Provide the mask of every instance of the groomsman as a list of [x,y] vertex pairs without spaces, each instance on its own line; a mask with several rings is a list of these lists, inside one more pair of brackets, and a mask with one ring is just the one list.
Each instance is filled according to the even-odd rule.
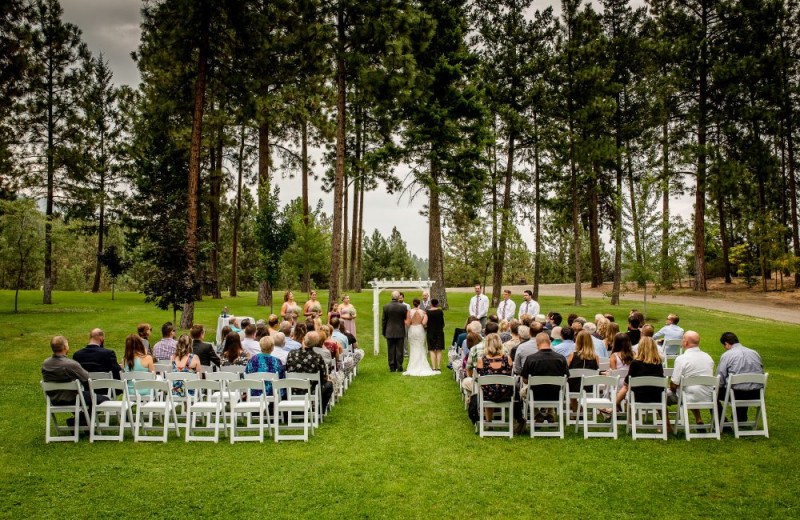
[[519,317],[525,314],[528,314],[534,317],[538,314],[540,310],[540,306],[532,297],[532,291],[526,289],[523,294],[524,302],[520,304],[519,313]]
[[503,301],[498,305],[497,310],[497,314],[499,319],[509,321],[514,318],[516,309],[516,305],[514,301],[510,299],[511,294],[510,290],[507,289],[503,291]]
[[486,325],[490,302],[488,298],[485,294],[482,294],[482,289],[480,285],[476,283],[475,288],[475,296],[472,297],[470,301],[469,312],[471,316],[475,316],[480,321],[482,329],[484,329]]

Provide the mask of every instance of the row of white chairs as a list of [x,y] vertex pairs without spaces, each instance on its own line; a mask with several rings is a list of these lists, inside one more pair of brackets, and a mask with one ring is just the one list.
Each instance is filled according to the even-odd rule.
[[[78,380],[65,383],[40,383],[46,398],[46,442],[61,441],[78,442],[80,429],[89,429],[90,442],[97,440],[123,440],[125,427],[131,427],[135,441],[160,440],[166,443],[171,427],[180,435],[181,426],[185,429],[186,440],[209,440],[218,441],[220,432],[229,430],[231,443],[241,440],[263,440],[264,430],[273,435],[275,440],[300,439],[307,441],[309,431],[313,434],[327,411],[321,410],[321,394],[318,374],[288,373],[286,379],[277,379],[277,374],[266,372],[243,374],[227,372],[208,372],[202,380],[199,374],[175,372],[167,373],[165,380],[150,372],[121,373],[122,380],[111,379],[110,374],[94,373],[106,377],[89,379],[89,388],[92,401],[91,414],[84,399],[81,384]],[[57,390],[75,390],[75,403],[54,405],[48,393]],[[73,427],[63,426],[58,423],[56,413],[73,413],[76,421]],[[198,421],[202,416],[205,421],[207,430],[213,431],[213,436],[200,436],[196,434]],[[162,418],[161,435],[157,437],[147,435],[147,431],[155,429],[154,416]],[[172,385],[175,380],[182,380],[186,396],[173,395]],[[273,386],[273,396],[267,396],[263,387],[268,380]],[[259,432],[257,436],[244,438],[238,432],[247,430]],[[246,428],[238,427],[238,416],[246,416]],[[78,418],[83,415],[89,425],[81,427]],[[302,430],[302,434],[284,434],[284,430]],[[98,402],[97,395],[108,395],[110,400]],[[252,396],[252,390],[262,389],[261,396]],[[287,390],[287,399],[281,399],[280,389]],[[115,435],[103,435],[103,430],[114,430]],[[129,394],[128,380],[132,381],[134,392]],[[112,417],[118,418],[118,425],[111,426]],[[272,420],[269,413],[269,404],[273,407]],[[308,392],[314,382],[316,390]]]
[[[668,431],[667,422],[670,416],[667,401],[668,377],[638,377],[629,379],[630,388],[626,395],[627,406],[624,414],[617,411],[616,401],[621,375],[600,375],[595,371],[572,370],[569,377],[538,376],[530,378],[528,385],[526,410],[530,425],[530,437],[545,436],[564,438],[565,425],[574,424],[576,434],[582,426],[584,438],[595,437],[618,438],[619,421],[627,419],[627,430],[634,440],[641,438],[656,438],[667,440]],[[719,376],[695,376],[682,378],[679,388],[676,418],[676,430],[684,428],[686,441],[698,438],[720,438],[721,428],[728,426],[733,428],[735,437],[759,435],[769,437],[766,409],[764,398],[768,374],[740,374],[729,377],[729,385],[723,399],[722,421],[718,413]],[[482,385],[503,385],[512,387],[512,395],[516,392],[516,380],[514,376],[488,375],[475,378],[475,391],[478,397],[479,420],[475,427],[480,436],[498,436],[513,437],[513,398],[507,402],[494,402],[484,399]],[[738,400],[731,388],[735,385],[749,383],[760,384],[761,388],[758,399]],[[662,389],[660,401],[655,402],[636,402],[634,389],[646,387]],[[707,387],[711,395],[710,400],[698,401],[685,400],[684,388],[698,386]],[[558,401],[535,400],[534,389],[543,385],[559,388]],[[709,425],[689,423],[690,410],[708,410],[713,422]],[[737,407],[755,407],[755,418],[751,421],[740,422],[735,411]],[[555,423],[536,423],[536,410],[552,410],[557,417]],[[570,392],[569,378],[580,378],[579,392]],[[599,421],[600,409],[612,410],[610,421]],[[732,412],[732,421],[725,420],[729,408]],[[572,411],[571,400],[577,401],[577,410]],[[492,418],[485,418],[487,408]]]

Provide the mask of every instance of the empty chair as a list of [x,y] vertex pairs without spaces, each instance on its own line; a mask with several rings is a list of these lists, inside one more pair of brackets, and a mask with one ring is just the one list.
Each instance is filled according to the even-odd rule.
[[[270,426],[270,418],[262,383],[257,380],[247,379],[227,382],[227,391],[233,396],[230,402],[230,444],[240,441],[254,441],[263,442],[265,427],[269,432]],[[239,427],[238,422],[240,414],[245,421],[245,426]],[[256,431],[258,435],[243,435],[239,433],[248,431]],[[254,396],[252,392],[262,390],[260,395]]]
[[[632,431],[632,438],[635,440],[639,438],[659,438],[667,441],[669,418],[667,404],[667,377],[641,376],[629,378],[629,390],[627,394],[629,406],[629,413],[630,419],[628,428]],[[662,389],[660,401],[655,402],[636,401],[637,389],[651,387]],[[653,424],[648,424],[644,422],[649,412],[653,418]],[[651,433],[641,433],[640,430],[657,430]]]
[[[80,381],[76,380],[74,381],[61,383],[40,381],[40,384],[45,395],[46,403],[46,443],[67,441],[78,442],[79,438],[80,420],[81,414],[83,414],[88,425],[90,419],[83,396],[83,390]],[[73,403],[69,403],[53,404],[51,396],[47,393],[52,391],[75,391],[76,395]],[[65,426],[61,427],[58,422],[57,413],[70,413],[74,414],[74,427]],[[61,435],[62,431],[68,431],[72,430],[71,435]],[[55,428],[55,434],[51,434],[51,423]]]
[[[513,437],[513,404],[515,392],[515,382],[513,376],[505,375],[485,375],[475,378],[476,390],[478,397],[478,407],[479,413],[478,430],[480,437],[491,436],[502,436]],[[507,402],[495,402],[484,399],[482,386],[486,385],[506,385],[511,387],[511,399]],[[491,419],[486,420],[487,410],[488,408]],[[498,411],[500,415],[500,419],[495,419],[495,415]],[[492,430],[488,428],[502,428],[502,430]]]
[[[723,398],[723,406],[721,420],[723,426],[732,426],[737,439],[741,436],[764,436],[769,438],[766,410],[764,398],[768,374],[736,374],[729,377],[725,396]],[[733,385],[747,383],[754,383],[762,385],[757,399],[737,399],[733,390]],[[742,422],[738,421],[737,407],[756,407],[754,420]],[[727,411],[730,406],[732,421],[727,423],[726,419]],[[758,429],[759,417],[761,418],[762,428]],[[743,431],[742,427],[749,428]]]
[[664,365],[665,369],[668,365],[670,360],[674,361],[683,351],[681,339],[675,339],[673,340],[665,340],[662,345],[665,354]]
[[[288,378],[273,382],[273,393],[275,398],[273,434],[276,442],[283,440],[299,440],[308,441],[309,428],[313,431],[314,426],[312,416],[313,412],[311,401],[311,381],[307,379],[300,379]],[[281,433],[282,430],[302,430],[302,434],[293,434]],[[282,398],[280,390],[286,390],[286,399]],[[286,420],[285,424],[281,425],[281,416],[285,416]],[[294,391],[302,391],[295,395]]]
[[[689,376],[681,378],[678,400],[678,409],[676,431],[683,425],[687,442],[693,438],[711,438],[720,439],[719,417],[717,407],[719,380],[719,376]],[[711,410],[712,424],[693,425],[689,423],[689,410]],[[711,397],[707,399],[697,400],[686,399],[684,389],[691,386],[703,386],[708,387]],[[706,433],[694,433],[699,430],[704,430]]]
[[[133,420],[126,381],[110,379],[102,379],[98,380],[90,379],[89,383],[92,405],[90,423],[90,442],[97,440],[116,440],[120,442],[124,441],[124,430],[127,424],[133,425]],[[116,435],[102,435],[102,429],[111,429],[110,420],[111,416],[116,416],[119,422]],[[107,394],[122,394],[122,400],[111,399],[98,403],[97,395],[103,391]],[[99,424],[98,419],[102,413],[105,417],[104,425]]]
[[[580,395],[578,403],[579,415],[582,419],[582,424],[584,432],[584,438],[595,437],[611,437],[616,439],[618,434],[616,396],[619,382],[617,376],[606,376],[595,375],[582,377]],[[608,408],[612,410],[611,423],[601,423],[597,421],[597,412],[602,408]],[[601,386],[605,388],[607,397],[601,397]],[[608,428],[608,431],[595,431],[590,428]],[[581,423],[579,419],[575,426],[576,434]],[[589,420],[589,410],[592,410],[592,421]]]
[[[158,441],[167,442],[171,418],[176,432],[180,436],[178,421],[172,398],[172,387],[169,381],[149,380],[134,380],[134,387],[136,398],[136,414],[134,422],[134,441]],[[160,437],[146,435],[147,429],[153,429],[152,417],[157,414],[163,418],[163,431]],[[150,396],[149,400],[144,400],[141,390],[147,390]],[[149,415],[151,419],[146,425],[142,420],[145,414]]]
[[[529,378],[528,385],[528,400],[530,423],[530,437],[555,437],[564,438],[564,429],[565,415],[567,408],[565,404],[566,396],[568,392],[567,380],[567,376],[534,376]],[[556,424],[544,423],[539,424],[540,431],[536,431],[537,425],[535,421],[535,408],[553,408],[558,417]],[[535,388],[545,386],[558,387],[558,400],[553,400],[535,399]],[[542,428],[548,428],[545,431],[541,431]],[[558,429],[553,431],[553,426]]]
[[[205,380],[186,380],[185,385],[187,394],[185,441],[209,441],[218,442],[220,429],[225,429],[221,419],[223,405],[220,396],[223,390],[223,381]],[[196,430],[213,431],[213,436],[208,436],[193,434]],[[206,427],[197,427],[197,420],[204,417],[206,421]]]

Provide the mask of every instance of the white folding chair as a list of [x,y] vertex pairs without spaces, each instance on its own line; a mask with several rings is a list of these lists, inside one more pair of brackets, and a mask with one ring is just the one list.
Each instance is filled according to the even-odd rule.
[[[687,442],[693,438],[714,438],[720,441],[720,432],[719,419],[717,407],[719,380],[719,376],[690,376],[681,378],[678,400],[678,410],[676,432],[683,425]],[[684,390],[691,386],[704,386],[709,388],[712,395],[710,399],[699,401],[689,401]],[[689,423],[689,410],[711,410],[712,424],[693,425]],[[694,433],[702,429],[707,433]],[[707,431],[710,426],[712,431]]]
[[[566,376],[535,376],[528,379],[528,404],[530,423],[530,437],[555,437],[564,438],[565,424],[565,412],[566,408],[564,402],[568,389]],[[536,431],[535,412],[535,408],[555,408],[558,418],[556,424],[542,423],[539,424],[540,431]],[[535,388],[544,385],[559,387],[559,397],[557,401],[535,400],[534,392]],[[553,426],[558,429],[553,431]],[[540,430],[546,428],[545,432]]]
[[[569,426],[577,423],[580,419],[579,410],[577,406],[578,401],[580,398],[580,387],[575,392],[571,391],[569,383],[573,381],[579,381],[585,376],[589,376],[598,375],[599,370],[589,369],[571,369],[569,372],[567,387],[566,389],[567,393],[565,400],[565,417],[566,425]],[[573,413],[571,406],[571,401],[574,399],[576,403],[576,409]]]
[[[618,384],[618,376],[606,376],[594,375],[582,377],[578,407],[583,420],[584,439],[591,437],[611,437],[616,439],[618,434],[618,427],[616,399]],[[602,408],[609,408],[613,411],[610,424],[597,421],[597,411]],[[600,389],[601,385],[605,388],[607,397],[600,397],[601,393]],[[593,431],[592,428],[608,428],[608,431]],[[577,433],[580,421],[576,421],[575,432]],[[589,421],[589,410],[592,410],[592,422]],[[587,391],[586,387],[590,387],[591,391]]]
[[[185,382],[188,397],[186,413],[187,415],[185,435],[185,441],[209,441],[218,442],[220,429],[225,430],[225,425],[221,419],[223,402],[221,396],[223,389],[222,381],[204,380],[189,380]],[[192,433],[198,431],[213,431],[213,436],[199,435]],[[197,420],[204,417],[206,423],[205,427],[197,427]]]
[[[476,377],[476,390],[478,397],[478,406],[479,414],[478,431],[480,437],[493,436],[501,436],[513,438],[513,404],[516,391],[514,377],[509,375],[486,375]],[[488,385],[497,385],[510,386],[512,390],[511,399],[507,402],[497,402],[486,400],[483,395],[483,391],[482,387]],[[492,419],[488,421],[485,418],[487,408],[491,411]],[[498,410],[500,413],[500,418],[496,420],[494,416]],[[503,430],[494,430],[488,428],[502,428]]]
[[610,360],[608,359],[600,359],[598,365],[598,370],[602,372],[602,371],[606,371],[610,369]]
[[667,368],[670,360],[674,361],[683,351],[681,339],[675,339],[671,340],[665,340],[662,345],[664,349],[665,357],[663,363],[665,368]]
[[[270,418],[262,382],[250,379],[229,381],[227,385],[228,393],[234,395],[230,402],[230,439],[231,445],[237,441],[254,441],[263,442],[265,428],[270,432]],[[257,431],[258,435],[242,435],[236,432],[244,432],[246,431]],[[241,414],[245,420],[245,426],[238,426],[238,419]],[[259,397],[252,395],[253,391],[261,390]],[[253,414],[256,414],[257,423],[253,423]]]
[[266,381],[273,382],[279,379],[278,374],[271,372],[255,372],[253,373],[243,374],[245,380],[258,381],[262,381],[262,395],[264,396],[264,400],[267,406],[274,401],[274,390],[272,395],[266,395]]
[[200,371],[204,378],[207,374],[214,373],[216,370],[216,365],[210,364],[212,365],[204,365],[200,364],[201,369]]
[[227,365],[219,367],[219,372],[226,372],[238,374],[244,374],[246,367],[242,365]]
[[[179,419],[186,419],[186,408],[190,395],[188,391],[183,391],[184,395],[178,395],[174,392],[172,396],[172,401],[176,409],[176,412]],[[166,375],[166,380],[173,386],[175,381],[182,381],[185,388],[187,382],[200,379],[200,374],[189,372],[168,372]],[[181,426],[185,427],[185,422]],[[176,408],[180,407],[179,412]]]
[[[179,426],[172,397],[172,387],[170,381],[150,380],[134,380],[134,392],[136,396],[136,414],[134,424],[134,441],[158,441],[167,442],[171,418],[177,435],[180,436]],[[163,431],[160,437],[147,435],[147,429],[153,429],[153,415],[160,415],[163,419]],[[149,423],[143,423],[141,417],[146,414],[150,417]],[[146,391],[149,397],[146,401],[140,391]]]
[[[83,389],[80,381],[75,380],[73,381],[60,383],[54,382],[47,382],[41,381],[40,384],[45,395],[46,403],[46,443],[71,441],[76,443],[79,441],[80,419],[82,413],[88,422],[90,421],[83,395]],[[76,392],[74,403],[70,404],[54,405],[48,392],[55,391],[64,391],[64,390]],[[67,426],[61,427],[58,422],[57,413],[70,413],[74,414],[74,426],[71,428]],[[61,435],[62,431],[69,431],[72,430],[72,435]],[[55,434],[51,435],[51,421],[55,428]]]
[[[124,441],[124,430],[127,424],[133,426],[133,420],[126,381],[107,379],[96,380],[90,379],[89,385],[92,404],[90,424],[90,442],[97,440],[116,440],[120,442]],[[111,429],[110,420],[111,416],[117,416],[119,422],[117,435],[102,435],[102,429]],[[97,394],[105,390],[108,395],[122,395],[122,400],[110,399],[98,404]],[[105,420],[102,425],[98,421],[100,414],[104,415]]]
[[[624,380],[628,373],[628,366],[627,368],[611,370],[609,374],[611,376],[616,376],[618,379],[617,394],[621,388],[624,384]],[[626,392],[626,395],[620,403],[618,408],[621,408],[621,410],[618,409],[618,420],[621,421],[627,419],[628,413],[628,405],[627,401],[628,395]],[[616,401],[616,394],[614,398]]]
[[172,362],[158,362],[154,364],[154,369],[156,373],[163,375],[167,373],[172,371]]
[[[764,397],[768,377],[768,373],[762,374],[744,374],[731,375],[728,380],[728,384],[723,403],[723,409],[721,419],[723,427],[732,425],[736,439],[742,436],[763,436],[769,438],[766,410]],[[753,383],[761,385],[759,398],[745,400],[736,398],[732,387],[737,384],[744,384]],[[756,407],[754,421],[739,422],[736,407]],[[728,422],[726,419],[727,411],[730,406],[731,410],[732,421]],[[758,429],[759,417],[761,417],[762,429]],[[742,426],[751,429],[741,430]]]
[[[310,373],[288,372],[286,375],[287,378],[291,378],[307,380],[311,381],[314,389],[309,397],[312,408],[312,419],[314,428],[318,428],[328,410],[321,410],[321,404],[322,400],[321,393],[321,388],[320,373]],[[315,432],[312,428],[312,434]],[[316,382],[316,386],[312,383]],[[330,401],[328,405],[330,408]]]
[[204,374],[205,379],[211,381],[217,381],[222,383],[222,390],[214,393],[212,396],[222,400],[222,410],[224,414],[228,415],[227,408],[228,404],[232,402],[236,397],[234,392],[232,392],[228,389],[228,385],[232,382],[241,380],[239,375],[231,372],[216,372],[210,372]]
[[[314,428],[312,417],[313,411],[310,397],[311,391],[311,381],[307,379],[286,378],[273,381],[273,393],[275,398],[273,431],[275,442],[282,440],[299,440],[308,441],[309,430]],[[281,433],[281,430],[302,430],[303,434],[291,434]],[[286,390],[287,395],[285,399],[281,397],[281,390]],[[285,414],[286,420],[285,424],[281,424],[281,419]],[[293,394],[296,389],[304,392],[301,394]],[[301,422],[296,422],[299,414],[302,418]]]
[[671,378],[674,372],[674,368],[664,368],[664,376],[670,378]]
[[[667,377],[646,376],[630,377],[629,382],[628,399],[630,420],[628,424],[628,431],[632,431],[633,440],[640,438],[653,438],[667,440],[668,436],[668,424],[669,418],[667,404]],[[662,389],[660,402],[636,402],[636,388],[655,387]],[[652,415],[653,419],[652,425],[644,422],[648,413]],[[657,430],[652,433],[641,433],[640,430]]]

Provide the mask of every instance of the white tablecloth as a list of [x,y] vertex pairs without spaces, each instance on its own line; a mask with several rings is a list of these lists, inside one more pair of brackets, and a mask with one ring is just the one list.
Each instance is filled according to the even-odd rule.
[[249,319],[253,324],[255,321],[252,317],[242,316],[235,316],[231,315],[224,317],[220,315],[218,319],[216,331],[216,345],[220,345],[222,339],[221,336],[222,329],[229,324],[229,320],[234,317],[240,322],[245,319]]

